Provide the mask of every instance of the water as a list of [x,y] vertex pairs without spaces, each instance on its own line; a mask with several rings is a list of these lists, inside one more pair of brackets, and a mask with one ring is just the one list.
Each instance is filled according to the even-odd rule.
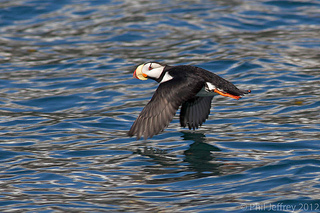
[[[320,86],[319,58],[320,36],[320,2],[315,0],[297,1],[247,0],[221,1],[119,1],[55,1],[1,0],[0,5],[0,206],[2,212],[243,212],[320,212],[320,132]],[[180,128],[177,115],[166,131],[151,139],[138,141],[125,135],[133,122],[152,95],[157,86],[154,81],[141,81],[132,78],[133,67],[150,59],[173,65],[182,64],[196,65],[214,72],[231,81],[243,89],[251,89],[252,93],[238,101],[224,97],[215,97],[210,117],[200,130],[194,131]]]

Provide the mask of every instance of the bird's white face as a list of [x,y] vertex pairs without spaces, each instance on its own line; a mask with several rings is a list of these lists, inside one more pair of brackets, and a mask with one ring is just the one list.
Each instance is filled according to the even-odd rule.
[[161,75],[165,67],[165,66],[160,64],[156,62],[151,62],[143,64],[142,64],[138,66],[133,75],[136,78],[142,80],[146,80],[149,78],[158,79]]

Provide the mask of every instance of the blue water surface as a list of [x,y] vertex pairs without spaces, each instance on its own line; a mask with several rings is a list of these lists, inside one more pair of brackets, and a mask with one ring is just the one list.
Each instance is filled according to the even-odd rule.
[[[320,73],[319,69],[320,29],[320,2],[315,0],[300,1],[296,0],[245,0],[131,1],[116,0],[106,1],[32,1],[26,0],[16,1],[2,0],[0,6],[0,212],[7,212],[316,212],[320,211],[320,100]],[[157,61],[173,65],[184,64],[195,65],[216,73],[232,82],[242,89],[251,89],[252,93],[237,101],[223,96],[214,97],[210,117],[200,129],[193,131],[179,127],[178,113],[167,129],[151,139],[143,140],[128,137],[127,132],[158,86],[154,81],[140,81],[132,77],[135,66],[147,61]]]

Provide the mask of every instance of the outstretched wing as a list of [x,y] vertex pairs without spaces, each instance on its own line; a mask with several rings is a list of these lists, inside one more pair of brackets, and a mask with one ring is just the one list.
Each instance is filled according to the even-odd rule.
[[189,100],[183,103],[181,108],[180,115],[180,123],[182,127],[186,127],[188,124],[188,128],[193,130],[197,128],[202,125],[202,124],[208,117],[210,113],[211,106],[211,102],[213,98],[213,96],[205,96],[203,97],[196,97]]
[[191,81],[187,78],[176,78],[160,84],[154,94],[152,98],[142,111],[132,126],[128,133],[129,136],[134,136],[135,134],[138,140],[143,136],[146,139],[155,135],[164,130],[169,124],[173,118],[180,105],[189,99],[193,97],[200,91],[204,84],[204,81],[195,81],[193,78]]

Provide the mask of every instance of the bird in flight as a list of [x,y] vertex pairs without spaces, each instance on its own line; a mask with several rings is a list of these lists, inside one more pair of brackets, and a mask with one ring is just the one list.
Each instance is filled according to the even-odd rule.
[[221,77],[207,70],[197,67],[189,65],[185,65],[171,66],[157,62],[148,62],[138,66],[134,72],[133,76],[138,79],[142,80],[153,79],[159,83],[158,87],[151,99],[141,112],[137,119],[136,119],[128,133],[130,137],[134,136],[138,139],[144,137],[145,139],[150,138],[164,130],[170,123],[180,106],[180,125],[194,130],[201,126],[209,116],[211,106],[211,102],[215,94],[230,97],[238,100],[242,96],[251,92],[251,90],[240,90],[235,85]]

